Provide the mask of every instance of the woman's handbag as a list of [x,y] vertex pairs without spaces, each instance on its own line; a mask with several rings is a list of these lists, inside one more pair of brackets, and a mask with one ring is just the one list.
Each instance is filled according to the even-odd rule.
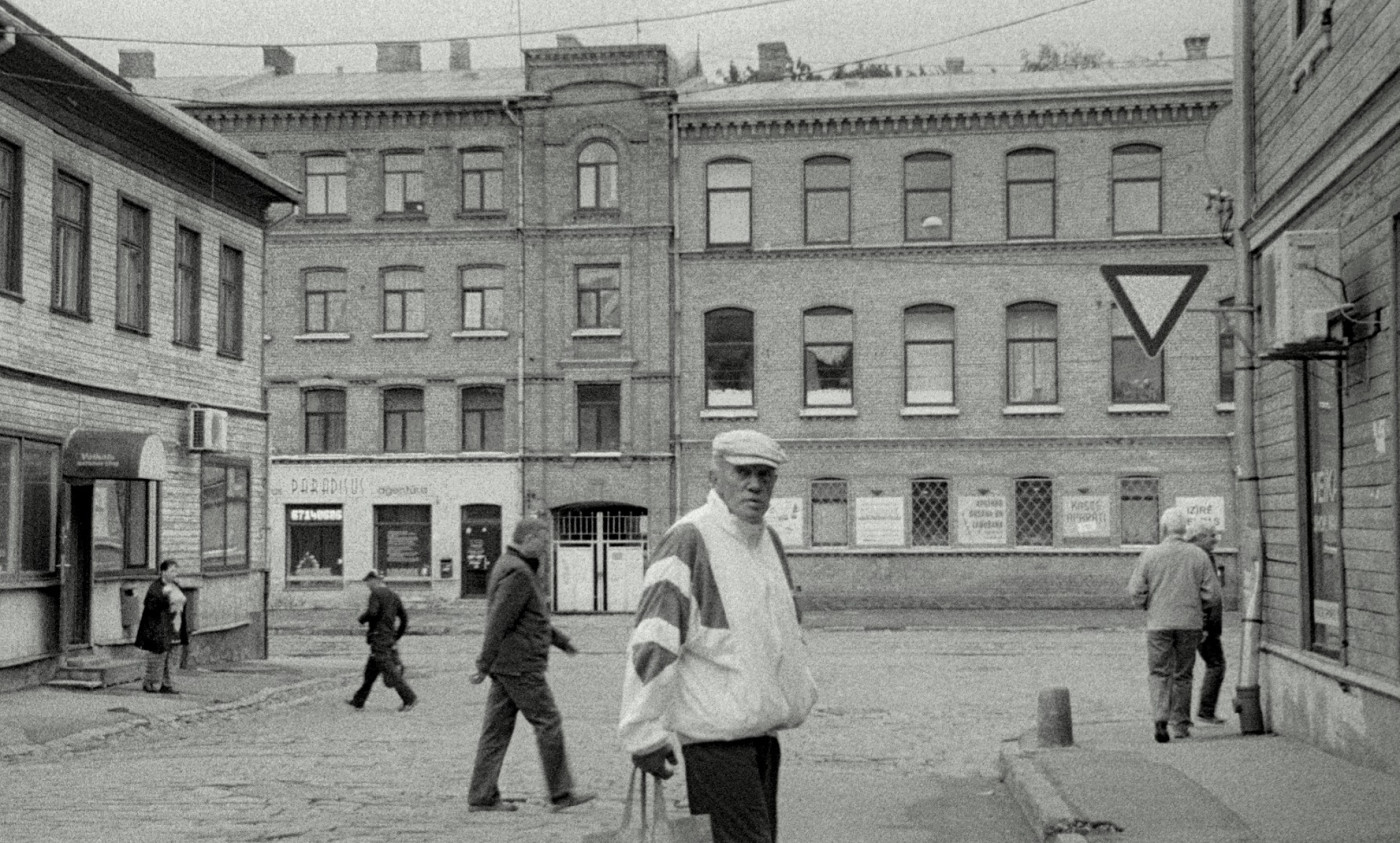
[[[621,827],[615,830],[591,833],[584,836],[583,843],[713,843],[710,819],[709,815],[689,815],[667,818],[662,780],[642,773],[639,824],[633,825],[633,800],[640,771],[634,767],[630,778]],[[647,811],[648,779],[654,782],[654,805],[650,818]]]

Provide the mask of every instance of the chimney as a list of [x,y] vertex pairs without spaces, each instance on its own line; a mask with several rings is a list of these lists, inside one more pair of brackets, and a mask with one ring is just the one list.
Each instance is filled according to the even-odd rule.
[[965,57],[945,57],[945,72],[950,75],[961,74],[965,72]]
[[1189,60],[1199,60],[1208,58],[1207,48],[1211,35],[1202,33],[1189,35],[1184,40],[1186,52],[1186,58]]
[[119,76],[128,79],[152,79],[156,77],[154,52],[149,50],[119,50]]
[[471,60],[470,41],[466,39],[454,39],[449,42],[449,69],[456,71],[466,71],[471,70]]
[[558,48],[580,48],[583,46],[580,40],[575,36],[571,34],[558,34],[556,37]]
[[380,42],[376,44],[377,50],[377,58],[376,71],[380,73],[413,72],[421,72],[421,51],[420,44],[416,42]]
[[792,62],[785,42],[763,42],[758,45],[759,59],[759,66],[754,80],[762,82],[788,79],[792,72]]
[[295,71],[295,57],[282,46],[263,46],[263,66],[265,71],[277,76],[292,75]]

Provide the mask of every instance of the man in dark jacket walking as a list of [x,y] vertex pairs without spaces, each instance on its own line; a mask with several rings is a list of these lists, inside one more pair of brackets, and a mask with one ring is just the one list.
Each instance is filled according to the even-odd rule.
[[382,675],[386,686],[396,690],[401,700],[400,712],[407,712],[415,706],[417,697],[403,676],[403,666],[397,648],[397,641],[407,632],[408,616],[401,600],[383,581],[377,572],[371,571],[364,578],[370,589],[367,608],[358,618],[359,624],[368,624],[366,639],[370,647],[370,655],[365,666],[363,683],[347,703],[357,709],[363,708],[376,679]]
[[144,598],[143,607],[134,644],[147,652],[143,690],[153,693],[178,694],[172,683],[172,664],[177,647],[188,645],[190,631],[185,611],[187,598],[177,582],[178,562],[172,558],[161,562],[159,577],[151,583]]
[[471,682],[475,684],[491,679],[468,797],[469,811],[514,811],[517,806],[501,799],[497,781],[514,729],[517,713],[522,713],[535,730],[538,749],[553,810],[557,811],[592,800],[596,794],[575,792],[565,752],[562,718],[545,679],[549,647],[556,646],[571,656],[577,653],[567,636],[551,625],[538,577],[540,560],[550,548],[551,529],[547,520],[529,516],[516,524],[511,543],[492,567],[487,584],[487,612],[482,647]]

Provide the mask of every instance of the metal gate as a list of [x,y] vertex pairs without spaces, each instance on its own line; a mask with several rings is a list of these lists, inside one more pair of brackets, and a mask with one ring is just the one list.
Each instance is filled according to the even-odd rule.
[[640,594],[647,549],[647,509],[618,505],[561,508],[554,511],[554,612],[631,612],[635,610]]

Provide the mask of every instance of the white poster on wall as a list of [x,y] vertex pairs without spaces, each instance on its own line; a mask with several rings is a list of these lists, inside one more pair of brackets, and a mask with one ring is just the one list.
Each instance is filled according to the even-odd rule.
[[1176,497],[1175,506],[1185,510],[1188,519],[1203,518],[1214,522],[1222,532],[1225,528],[1225,501],[1223,497]]
[[778,534],[785,547],[800,547],[806,544],[803,519],[804,507],[804,499],[799,497],[773,497],[765,519]]
[[855,509],[855,537],[857,546],[903,546],[905,542],[904,535],[904,499],[900,497],[883,497],[857,497]]
[[1005,497],[994,495],[960,496],[958,502],[957,540],[960,545],[1005,545],[1007,541],[1007,503]]
[[1067,538],[1105,538],[1110,536],[1109,508],[1110,504],[1108,496],[1085,496],[1066,496],[1061,499],[1062,535]]

